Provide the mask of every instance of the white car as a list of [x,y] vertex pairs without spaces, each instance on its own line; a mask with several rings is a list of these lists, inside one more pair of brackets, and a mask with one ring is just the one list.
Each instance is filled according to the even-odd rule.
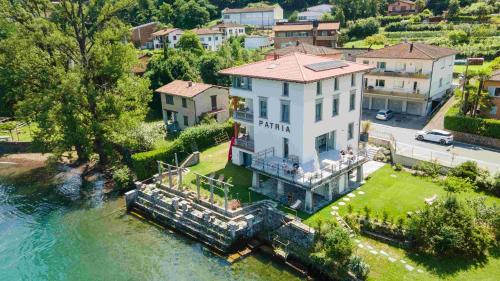
[[441,144],[451,144],[453,141],[453,135],[450,133],[446,131],[442,130],[432,130],[430,131],[418,131],[415,136],[416,139],[421,141],[426,140],[428,141],[437,142]]

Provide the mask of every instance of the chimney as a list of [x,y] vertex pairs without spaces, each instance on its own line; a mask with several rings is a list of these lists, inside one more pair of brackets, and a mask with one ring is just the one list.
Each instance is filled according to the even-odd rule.
[[411,42],[409,52],[411,53],[413,50],[414,44],[412,43]]
[[298,45],[299,47],[300,43],[297,39],[296,44],[297,47]]
[[313,20],[315,21],[312,21],[313,28],[312,32],[313,38],[313,45],[316,45],[317,37],[317,30],[319,26],[319,22],[317,20]]
[[273,53],[274,57],[274,60],[277,60],[279,57],[278,53],[277,55],[276,52]]
[[188,81],[188,87],[192,87],[193,83],[192,81]]

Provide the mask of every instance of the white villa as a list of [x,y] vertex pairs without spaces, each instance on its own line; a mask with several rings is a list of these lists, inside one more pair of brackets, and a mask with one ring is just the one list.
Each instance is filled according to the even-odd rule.
[[233,36],[242,36],[246,35],[245,30],[245,26],[243,25],[231,22],[223,22],[215,25],[210,29],[217,30],[223,33],[224,37],[224,39],[228,39]]
[[220,30],[201,28],[191,30],[199,37],[202,44],[204,48],[213,51],[217,51],[222,44],[224,40],[224,36],[223,32],[219,31]]
[[300,12],[298,14],[298,20],[301,21],[309,21],[320,20],[322,16],[326,13],[331,13],[333,6],[329,4],[320,4],[322,5],[318,5],[307,8],[306,11]]
[[226,8],[222,11],[222,21],[235,23],[243,25],[251,25],[262,28],[271,28],[277,22],[283,19],[283,10],[277,3],[276,5],[263,7],[250,7],[234,9]]
[[385,109],[390,109],[394,111],[423,116],[427,115],[440,103],[443,96],[451,91],[452,87],[454,58],[458,52],[452,49],[419,43],[409,43],[406,42],[361,54],[356,57],[356,62],[376,66],[376,69],[366,74],[363,83],[365,88],[364,93],[363,108],[376,110]]
[[351,175],[357,174],[356,181],[362,181],[362,165],[367,160],[366,155],[358,148],[363,79],[363,74],[374,67],[357,63],[298,53],[294,53],[272,60],[267,60],[222,70],[221,74],[230,75],[232,83],[230,94],[233,98],[233,105],[235,124],[235,137],[232,147],[232,162],[237,165],[243,165],[253,170],[253,189],[288,205],[310,212],[317,210],[339,195],[348,191],[355,183],[349,181]]
[[153,49],[162,49],[167,42],[168,44],[168,48],[175,48],[175,46],[184,32],[180,29],[176,28],[166,28],[168,29],[163,29],[152,33],[153,47]]

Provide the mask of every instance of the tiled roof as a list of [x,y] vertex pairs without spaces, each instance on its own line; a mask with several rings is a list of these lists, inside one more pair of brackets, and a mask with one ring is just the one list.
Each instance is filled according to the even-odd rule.
[[163,36],[168,34],[174,31],[179,30],[178,28],[166,28],[168,29],[163,29],[155,32],[151,35],[155,36]]
[[[313,30],[313,24],[314,23],[310,22],[309,23],[287,24],[279,24],[274,26],[273,29],[276,33],[277,30],[278,32],[283,31],[309,31]],[[340,24],[337,22],[326,22],[322,23],[319,23],[318,28],[318,30],[337,30],[340,28]]]
[[192,30],[195,34],[200,35],[218,34],[222,34],[222,32],[218,30],[214,30],[205,28],[197,28]]
[[392,4],[396,4],[394,3],[399,2],[406,3],[411,5],[415,5],[415,2],[407,0],[399,0],[395,1],[396,2],[390,4],[390,5]]
[[500,81],[500,69],[493,71],[492,76],[488,79],[486,80],[491,81]]
[[337,76],[358,72],[363,72],[374,68],[373,67],[353,62],[341,61],[348,66],[320,71],[315,71],[305,66],[317,63],[337,61],[329,58],[299,53],[293,53],[293,54],[281,57],[275,60],[266,60],[226,69],[219,72],[221,74],[227,75],[244,76],[256,78],[304,83],[312,82]]
[[456,54],[460,52],[453,49],[420,43],[408,43],[404,42],[399,44],[361,54],[356,57],[363,58],[377,58],[400,59],[417,59],[432,60]]
[[245,26],[237,23],[231,22],[221,22],[223,23],[219,23],[211,27],[214,28],[222,28],[239,27],[243,27]]
[[318,56],[325,55],[340,54],[343,52],[338,50],[331,48],[320,46],[316,46],[311,44],[300,42],[299,41],[298,45],[294,45],[270,51],[269,54],[276,54],[280,56],[282,56],[290,54],[297,52],[314,55],[320,55]]
[[223,13],[227,14],[232,13],[244,13],[259,12],[263,12],[274,11],[275,7],[276,6],[265,6],[263,7],[254,7],[238,8],[234,9],[226,8],[223,10]]
[[219,87],[214,85],[187,81],[175,80],[155,90],[154,92],[190,98],[194,97],[203,92],[213,87]]
[[338,30],[340,27],[340,23],[338,22],[329,22],[321,23],[320,21],[318,28],[318,30]]

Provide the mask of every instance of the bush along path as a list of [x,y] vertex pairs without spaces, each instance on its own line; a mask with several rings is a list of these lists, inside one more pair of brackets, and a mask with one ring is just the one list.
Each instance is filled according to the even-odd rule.
[[358,248],[362,250],[366,250],[368,254],[375,255],[379,255],[387,258],[387,262],[394,263],[398,262],[403,265],[406,270],[410,271],[415,271],[423,274],[424,270],[415,267],[409,264],[405,260],[400,258],[395,255],[392,255],[371,245],[367,241],[362,242],[361,240],[356,238],[356,233],[348,225],[344,220],[339,213],[340,208],[345,207],[347,202],[348,202],[353,198],[357,196],[362,196],[366,193],[358,188],[357,190],[350,193],[345,196],[337,203],[331,206],[332,210],[330,214],[334,217],[335,221],[349,233],[349,235],[354,241]]

